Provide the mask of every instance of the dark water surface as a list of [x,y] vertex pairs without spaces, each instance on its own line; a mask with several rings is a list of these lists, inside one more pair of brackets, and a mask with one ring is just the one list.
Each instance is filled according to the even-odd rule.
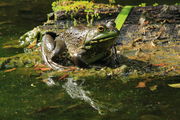
[[[123,81],[108,81],[109,78],[100,78],[89,81],[81,80],[80,83],[76,83],[71,78],[61,84],[57,84],[53,87],[49,87],[37,78],[41,73],[36,73],[30,68],[24,68],[19,68],[12,72],[8,72],[0,71],[0,119],[3,120],[179,120],[180,118],[180,98],[179,100],[180,92],[176,89],[167,87],[163,87],[153,92],[145,88],[141,89],[131,88],[128,84],[121,86]],[[26,32],[46,21],[46,14],[51,12],[51,4],[53,0],[0,0],[0,57],[8,57],[23,52],[21,49],[12,49],[2,48],[3,45],[9,44],[17,44],[19,37]],[[141,0],[140,2],[137,0],[122,0],[121,4],[127,4],[136,5],[142,2],[147,2],[147,0]],[[156,2],[169,4],[173,4],[179,1],[167,0],[150,0],[149,4],[152,4]],[[169,81],[174,78],[168,77]],[[78,99],[71,99],[76,98]]]

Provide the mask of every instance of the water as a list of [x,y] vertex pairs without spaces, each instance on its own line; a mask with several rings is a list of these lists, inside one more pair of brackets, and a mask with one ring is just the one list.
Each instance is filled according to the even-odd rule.
[[[180,105],[179,107],[180,100],[179,98],[180,94],[179,89],[169,87],[165,85],[162,85],[164,79],[171,82],[173,80],[178,80],[179,76],[173,76],[165,77],[160,75],[154,76],[144,77],[136,79],[130,78],[132,79],[127,78],[125,73],[120,79],[116,76],[106,75],[102,75],[97,73],[97,76],[92,76],[80,79],[76,81],[70,78],[65,81],[53,81],[53,85],[49,86],[42,82],[38,77],[44,73],[40,72],[35,72],[33,68],[25,67],[19,68],[11,72],[0,71],[0,119],[5,120],[42,120],[81,120],[79,119],[88,120],[163,120],[180,120]],[[16,54],[23,53],[22,49],[3,48],[1,47],[10,44],[17,44],[19,38],[22,34],[36,26],[42,24],[46,19],[46,13],[51,12],[51,7],[50,5],[53,0],[1,0],[0,5],[0,57],[5,57],[12,56]],[[152,79],[156,82],[149,86],[152,87],[158,84],[158,90],[153,91],[148,88],[137,89],[135,87],[138,81],[144,80],[145,79]],[[129,4],[139,4],[139,0],[134,2],[130,1],[125,1]],[[162,1],[168,4],[173,4],[177,1],[170,1]],[[155,2],[157,1],[150,1],[150,4]],[[141,2],[147,2],[145,0]],[[142,62],[138,63],[142,65]]]

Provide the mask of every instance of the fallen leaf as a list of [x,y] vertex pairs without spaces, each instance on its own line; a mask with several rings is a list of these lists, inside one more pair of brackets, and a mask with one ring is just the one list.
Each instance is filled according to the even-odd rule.
[[135,87],[138,88],[142,88],[146,87],[146,82],[139,82],[137,86]]
[[165,63],[162,63],[158,64],[152,64],[155,66],[164,67],[162,66],[167,66],[169,64]]
[[69,75],[70,74],[65,74],[58,79],[58,80],[62,80],[68,77]]
[[37,67],[33,69],[36,70],[47,71],[52,70],[52,68],[44,67]]
[[30,48],[30,49],[36,46],[37,45],[37,41],[35,40],[26,48]]
[[45,67],[47,65],[43,64],[35,64],[34,67]]
[[144,24],[144,25],[148,25],[149,23],[149,21],[145,21]]
[[40,68],[41,71],[47,71],[52,70],[52,68]]
[[175,83],[177,84],[168,84],[168,86],[175,88],[180,88],[180,83]]
[[156,90],[158,86],[156,85],[154,85],[148,88],[152,91],[155,91]]
[[63,70],[63,72],[73,71],[79,69],[76,67],[70,67],[67,69]]
[[3,48],[12,48],[12,46],[10,45],[7,45],[3,46]]
[[16,68],[12,68],[12,69],[5,70],[4,72],[10,72],[16,70]]
[[32,83],[30,86],[33,87],[37,87]]

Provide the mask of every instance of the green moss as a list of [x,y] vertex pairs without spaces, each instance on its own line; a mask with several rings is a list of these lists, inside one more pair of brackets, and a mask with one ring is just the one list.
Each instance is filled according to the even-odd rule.
[[84,11],[88,13],[91,12],[95,12],[95,9],[102,8],[102,6],[105,8],[114,7],[113,5],[105,4],[97,4],[92,2],[86,1],[63,1],[59,0],[61,1],[56,1],[52,3],[52,8],[54,12],[61,11],[68,11],[66,12],[71,11],[78,12],[79,10],[84,9]]
[[146,3],[142,3],[138,6],[143,7],[147,6],[146,5]]
[[25,47],[27,47],[33,44],[36,44],[38,39],[39,34],[40,36],[41,30],[38,28],[40,27],[37,27],[33,29],[34,30],[29,31],[20,37],[19,43],[20,41],[20,46],[24,48]]
[[[102,9],[102,8],[104,9],[115,8],[116,6],[108,4],[98,4],[93,2],[85,1],[57,1],[52,3],[52,8],[54,12],[61,11],[65,11],[66,13],[71,15],[71,19],[74,19],[74,16],[79,12],[84,12],[86,16],[86,20],[88,24],[92,24],[94,20],[94,18],[100,19],[100,17],[98,11],[97,13],[98,9]],[[57,19],[55,14],[55,20]]]

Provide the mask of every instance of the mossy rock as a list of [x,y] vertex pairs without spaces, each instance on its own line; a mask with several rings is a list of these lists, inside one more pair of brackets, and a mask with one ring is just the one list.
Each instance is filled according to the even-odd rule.
[[119,12],[122,7],[120,6],[108,4],[103,4],[86,1],[57,1],[52,3],[52,8],[54,12],[49,14],[48,15],[48,22],[53,21],[59,22],[62,21],[66,20],[73,21],[74,24],[82,23],[89,24],[93,24],[94,21],[98,21],[102,20],[113,19],[117,16]]

